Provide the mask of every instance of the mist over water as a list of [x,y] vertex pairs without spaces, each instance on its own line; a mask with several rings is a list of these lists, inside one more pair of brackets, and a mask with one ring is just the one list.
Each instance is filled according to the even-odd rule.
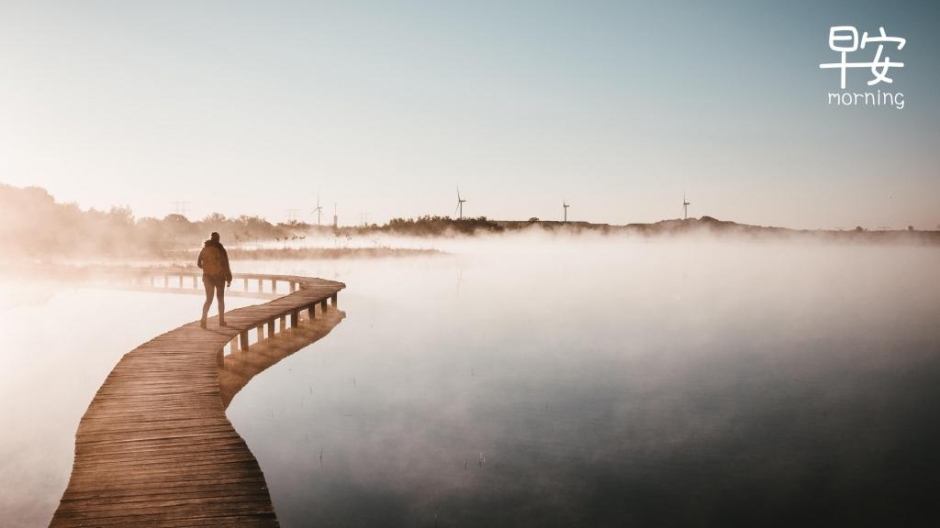
[[[718,242],[703,239],[661,240],[508,236],[439,242],[445,256],[364,260],[233,262],[233,271],[301,274],[346,282],[338,300],[347,317],[330,335],[257,376],[234,399],[227,413],[261,464],[282,526],[383,526],[912,525],[924,520],[939,479],[940,412],[934,403],[940,399],[940,253],[935,248]],[[120,356],[146,340],[198,317],[201,297],[92,290],[50,282],[0,282],[4,368],[0,372],[0,508],[13,527],[47,523],[68,480],[76,425],[89,401]],[[231,309],[258,301],[233,298],[226,300]]]
[[[123,355],[156,336],[199,317],[202,303],[198,296],[169,295],[89,288],[51,276],[44,279],[25,280],[21,277],[0,276],[0,410],[0,527],[32,527],[48,525],[68,482],[71,470],[78,424],[99,387]],[[227,298],[227,307],[235,308],[255,303],[252,299]]]
[[515,526],[882,524],[923,519],[940,464],[931,447],[940,441],[940,414],[932,403],[940,396],[940,288],[934,280],[940,253],[928,248],[717,243],[704,240],[656,242],[611,238],[582,241],[510,237],[450,245],[451,257],[327,263],[266,263],[270,271],[314,274],[348,283],[339,300],[348,317],[329,337],[254,380],[233,402],[228,414],[262,464],[282,525]]

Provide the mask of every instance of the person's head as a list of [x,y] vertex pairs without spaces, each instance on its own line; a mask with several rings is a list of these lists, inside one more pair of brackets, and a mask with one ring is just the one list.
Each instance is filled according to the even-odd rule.
[[217,243],[220,241],[220,236],[218,232],[212,232],[210,238],[212,242]]

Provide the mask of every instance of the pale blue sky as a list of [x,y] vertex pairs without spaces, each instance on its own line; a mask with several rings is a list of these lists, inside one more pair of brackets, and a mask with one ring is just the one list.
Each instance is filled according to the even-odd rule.
[[[683,188],[691,201],[690,213],[751,223],[804,227],[905,226],[934,227],[940,224],[940,45],[937,2],[629,2],[2,2],[0,11],[0,183],[46,186],[58,199],[90,206],[130,205],[138,215],[166,215],[175,201],[189,201],[190,216],[249,213],[284,221],[287,208],[313,209],[318,193],[330,212],[337,201],[342,223],[424,214],[453,214],[457,182],[468,201],[464,213],[503,219],[560,219],[562,198],[571,202],[571,219],[616,223],[650,221],[679,216]],[[905,109],[827,107],[826,92],[839,90],[838,71],[818,69],[818,63],[839,60],[828,47],[828,27],[847,24],[908,38],[906,49],[889,54],[907,65],[890,73],[895,84],[867,87],[867,72],[851,72],[847,90],[904,92]]]

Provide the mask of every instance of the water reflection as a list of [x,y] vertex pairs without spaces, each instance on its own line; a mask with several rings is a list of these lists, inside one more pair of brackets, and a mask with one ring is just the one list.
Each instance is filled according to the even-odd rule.
[[[934,447],[940,440],[940,317],[940,252],[930,248],[640,242],[627,240],[527,241],[510,238],[445,247],[455,255],[431,259],[318,262],[258,262],[252,271],[317,276],[346,281],[342,303],[356,314],[305,353],[277,357],[277,366],[250,380],[233,402],[227,413],[262,465],[282,525],[470,526],[929,525],[940,468]],[[34,526],[48,519],[68,479],[75,426],[92,395],[120,356],[141,342],[198,316],[199,296],[159,296],[52,285],[34,289],[55,292],[44,304],[17,303],[4,308],[0,379],[0,508],[7,526]],[[266,369],[261,357],[245,371]]]
[[[72,466],[75,433],[80,419],[97,390],[122,355],[153,337],[197,318],[202,301],[198,296],[160,295],[85,287],[68,277],[45,273],[11,273],[0,278],[0,403],[0,526],[15,528],[47,525],[67,485]],[[235,308],[259,302],[255,300],[233,298],[229,304]]]
[[237,351],[225,357],[222,367],[219,371],[220,391],[223,407],[227,408],[236,394],[255,377],[282,360],[316,342],[331,332],[346,316],[346,312],[336,309],[331,309],[324,313],[320,313],[314,321],[302,316],[299,326],[285,330],[250,346],[248,351]]
[[[507,244],[443,259],[402,262],[346,263],[338,278],[349,284],[343,303],[357,315],[309,353],[294,355],[247,387],[228,413],[263,467],[282,525],[482,526],[809,525],[880,525],[920,520],[932,510],[927,490],[940,483],[940,464],[929,445],[940,441],[940,413],[931,402],[940,395],[940,287],[931,277],[940,259],[932,249],[712,244]],[[304,272],[329,277],[334,270],[319,262]]]

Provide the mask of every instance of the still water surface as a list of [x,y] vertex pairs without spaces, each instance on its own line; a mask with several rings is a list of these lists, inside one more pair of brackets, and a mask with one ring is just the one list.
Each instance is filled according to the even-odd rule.
[[940,432],[940,251],[916,248],[822,247],[776,244],[603,242],[576,244],[509,241],[450,248],[456,256],[435,259],[269,266],[343,280],[350,286],[339,298],[349,317],[329,336],[256,379],[235,400],[228,414],[263,466],[284,526],[424,526],[881,525],[924,520],[938,483]]
[[[0,437],[0,528],[47,526],[68,483],[74,452],[74,435],[81,418],[98,389],[121,356],[154,337],[200,316],[201,300],[197,297],[85,288],[55,279],[35,280],[0,276]],[[227,307],[245,306],[255,302],[247,299],[226,299]]]
[[[366,526],[893,525],[925,520],[940,479],[940,326],[940,253],[936,249],[692,242],[649,243],[625,240],[543,241],[512,239],[446,246],[454,255],[423,259],[236,263],[236,271],[295,273],[342,280],[349,286],[338,298],[348,317],[329,336],[265,371],[236,396],[227,414],[262,464],[282,526]],[[3,352],[0,508],[47,520],[67,482],[75,424],[103,378],[121,355],[152,336],[190,320],[195,297],[84,290],[54,290],[34,304],[2,307],[19,324],[2,328],[15,345]],[[100,313],[116,313],[117,332],[95,322]],[[24,323],[50,314],[72,314],[53,324]]]

